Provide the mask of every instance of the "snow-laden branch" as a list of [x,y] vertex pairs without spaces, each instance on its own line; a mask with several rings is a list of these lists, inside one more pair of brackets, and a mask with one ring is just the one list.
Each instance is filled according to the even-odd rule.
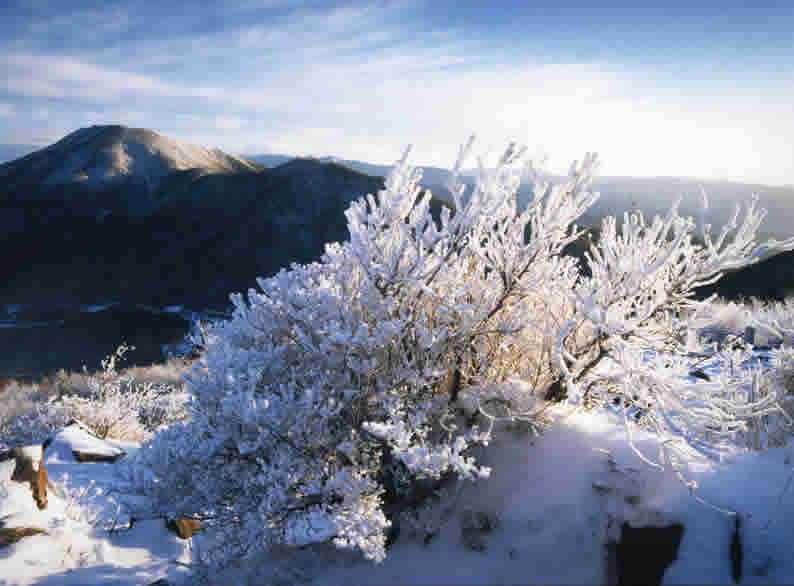
[[[620,230],[614,218],[604,218],[600,237],[587,254],[592,276],[581,280],[573,292],[577,310],[558,334],[556,354],[571,399],[600,403],[612,400],[641,411],[644,423],[655,430],[665,448],[660,455],[661,463],[671,463],[666,455],[671,447],[701,437],[734,436],[765,415],[781,412],[779,395],[759,392],[758,371],[744,367],[705,383],[689,381],[688,331],[697,330],[705,304],[690,299],[695,288],[718,280],[725,272],[757,263],[764,255],[794,249],[794,239],[756,244],[755,236],[766,211],[757,208],[755,196],[741,209],[737,206],[733,219],[712,239],[710,226],[701,219],[702,244],[694,241],[695,220],[679,215],[676,201],[665,218],[655,216],[649,223],[640,211],[625,213]],[[574,340],[568,333],[583,322],[590,325],[594,332],[584,340]],[[781,331],[770,322],[768,330]],[[704,210],[708,206],[704,193]]]

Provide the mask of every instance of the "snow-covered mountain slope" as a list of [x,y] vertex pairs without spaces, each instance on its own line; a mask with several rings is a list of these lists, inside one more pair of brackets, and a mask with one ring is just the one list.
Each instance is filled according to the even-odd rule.
[[150,193],[155,192],[166,176],[176,171],[198,169],[205,173],[256,171],[262,166],[218,150],[179,142],[147,129],[133,128],[117,125],[107,125],[78,129],[52,145],[0,166],[0,179],[17,185],[35,183],[45,186],[52,186],[77,183],[90,189],[103,189],[120,180],[131,179],[145,186]]

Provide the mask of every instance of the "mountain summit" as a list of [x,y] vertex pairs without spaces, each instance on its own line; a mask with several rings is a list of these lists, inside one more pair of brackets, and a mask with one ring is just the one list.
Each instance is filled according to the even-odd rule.
[[173,172],[197,169],[204,173],[231,173],[261,170],[261,166],[215,149],[211,150],[173,140],[148,129],[130,128],[119,125],[104,125],[78,129],[52,145],[0,166],[0,179],[14,187],[33,184],[50,187],[61,185],[79,184],[84,189],[101,190],[131,180],[152,194],[157,190],[165,177]]

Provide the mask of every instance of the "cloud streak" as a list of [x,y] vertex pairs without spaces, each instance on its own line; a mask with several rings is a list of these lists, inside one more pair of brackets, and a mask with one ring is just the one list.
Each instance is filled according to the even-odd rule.
[[[30,135],[41,136],[44,123],[54,140],[99,111],[101,119],[145,126],[180,138],[241,153],[274,151],[295,154],[329,154],[381,163],[394,162],[407,143],[415,143],[415,162],[450,166],[460,143],[472,132],[481,135],[481,148],[497,151],[512,139],[546,152],[558,171],[590,149],[602,152],[605,173],[627,175],[680,175],[794,184],[790,146],[794,141],[794,121],[789,108],[794,85],[791,72],[775,76],[755,74],[746,65],[708,76],[705,63],[690,77],[671,66],[639,66],[630,59],[567,59],[522,47],[497,36],[484,38],[464,23],[426,23],[421,16],[425,6],[415,1],[327,6],[251,2],[226,15],[231,24],[205,27],[198,16],[179,24],[181,34],[166,35],[160,32],[85,48],[79,41],[57,52],[31,35],[8,43],[0,60],[0,100],[24,120],[9,131],[18,137],[27,122]],[[122,7],[112,14],[58,15],[46,24],[30,25],[38,31],[57,31],[83,18],[98,24],[93,39],[140,29],[142,16]],[[251,18],[262,11],[268,18]]]

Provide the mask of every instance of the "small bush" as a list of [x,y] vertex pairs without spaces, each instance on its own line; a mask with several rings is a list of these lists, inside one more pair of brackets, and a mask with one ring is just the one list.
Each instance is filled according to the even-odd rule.
[[185,403],[187,396],[183,389],[167,384],[148,382],[135,382],[131,374],[118,372],[116,366],[130,348],[122,343],[116,351],[102,361],[102,370],[93,374],[70,374],[62,371],[40,384],[10,390],[4,411],[0,416],[0,435],[5,445],[41,442],[55,430],[67,424],[71,419],[79,419],[101,438],[140,442],[150,437],[156,429],[187,418]]
[[68,395],[62,397],[59,406],[92,429],[99,437],[130,441],[143,441],[160,425],[183,419],[185,414],[176,402],[167,402],[163,399],[176,391],[171,387],[149,383],[133,384],[131,375],[118,373],[116,365],[130,348],[122,343],[114,353],[102,361],[102,370],[88,378],[88,396]]

